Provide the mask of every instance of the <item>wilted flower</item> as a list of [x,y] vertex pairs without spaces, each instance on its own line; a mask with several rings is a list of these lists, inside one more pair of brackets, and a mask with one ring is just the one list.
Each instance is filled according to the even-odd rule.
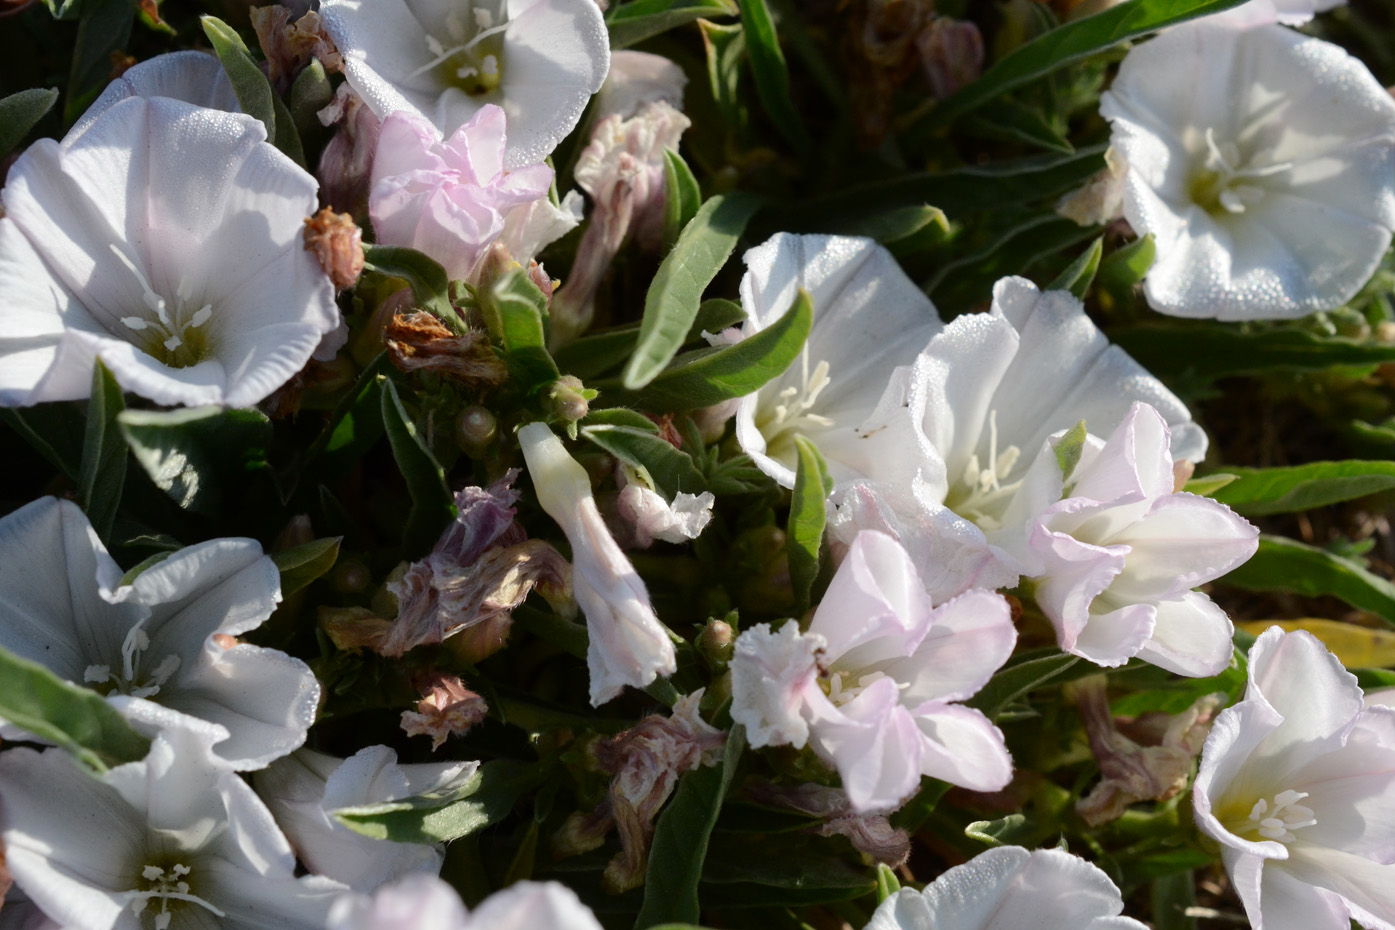
[[319,930],[335,898],[348,889],[322,876],[295,877],[295,856],[264,805],[237,775],[213,764],[202,735],[173,726],[155,738],[147,759],[114,768],[98,779],[80,769],[65,751],[13,749],[0,754],[0,833],[17,887],[53,922],[70,930],[101,930],[145,926],[156,929],[215,926],[240,930],[264,930],[268,925],[289,930]]
[[937,607],[931,603],[906,553],[894,540],[878,532],[863,532],[854,541],[804,634],[791,622],[775,632],[763,623],[741,633],[732,662],[732,718],[745,726],[752,747],[789,744],[801,749],[806,742],[840,774],[854,812],[893,809],[915,790],[923,774],[979,791],[1001,790],[1010,779],[1012,766],[1001,734],[981,712],[958,704],[978,691],[1009,656],[1017,639],[1006,600],[986,591],[973,591]]
[[0,219],[0,283],[11,308],[0,320],[0,404],[11,406],[88,397],[94,360],[100,356],[122,387],[162,404],[250,405],[265,398],[299,371],[340,321],[331,281],[301,243],[303,220],[316,211],[315,180],[267,142],[263,123],[247,115],[204,109],[163,97],[134,97],[115,103],[74,138],[36,141],[11,169],[3,195],[6,215]]
[[488,709],[484,698],[465,687],[463,681],[455,676],[436,673],[428,681],[424,694],[415,711],[404,711],[401,716],[401,727],[408,736],[427,735],[432,737],[432,751],[438,750],[448,737],[462,735],[485,718]]
[[385,118],[379,134],[369,202],[374,228],[382,244],[413,247],[441,263],[451,279],[472,280],[487,248],[504,232],[508,215],[547,197],[554,171],[542,163],[507,170],[504,164],[505,128],[504,110],[487,105],[443,142],[439,132],[427,121],[409,112],[397,112]]
[[536,422],[522,426],[517,435],[541,507],[561,526],[573,550],[573,586],[577,602],[587,619],[591,703],[596,707],[619,694],[624,686],[643,687],[676,671],[676,654],[671,639],[653,611],[645,585],[608,530],[592,496],[590,481],[585,469],[567,454],[565,447],[545,424]]
[[[711,491],[696,495],[678,491],[671,503],[644,482],[642,476],[637,476],[632,480],[625,480],[617,501],[617,511],[620,517],[633,531],[635,545],[646,549],[657,540],[678,544],[697,538],[710,521],[715,498]],[[620,472],[628,479],[623,466]]]
[[844,836],[858,850],[894,868],[906,862],[911,850],[910,837],[904,829],[893,827],[885,814],[854,811],[844,791],[812,783],[788,787],[769,782],[747,782],[745,794],[759,803],[790,808],[820,819],[819,825],[812,831],[821,836]]
[[401,110],[423,117],[448,136],[490,104],[500,106],[508,115],[510,135],[506,167],[540,163],[576,125],[591,94],[600,89],[609,65],[609,36],[595,0],[324,0],[320,7],[325,27],[344,57],[347,80],[381,119]]
[[348,84],[339,85],[332,102],[317,113],[318,120],[326,127],[339,127],[322,152],[316,171],[321,184],[321,199],[329,206],[358,218],[367,216],[373,162],[382,122]]
[[1083,859],[1053,848],[1030,851],[1013,845],[988,850],[966,863],[946,870],[922,891],[904,888],[881,903],[865,930],[1023,930],[1030,927],[1070,928],[1074,930],[1148,930],[1145,924],[1120,915],[1124,905],[1118,889],[1103,871]]
[[282,5],[250,7],[249,15],[267,64],[268,78],[279,93],[284,95],[291,87],[296,77],[313,60],[319,60],[327,73],[342,71],[343,61],[333,43],[325,33],[319,14],[311,9],[292,23],[293,11]]
[[505,383],[508,375],[507,366],[492,349],[487,334],[474,329],[457,336],[434,315],[426,312],[415,311],[408,314],[395,314],[383,332],[384,341],[394,365],[404,371],[426,371],[451,378],[473,387],[491,387]]
[[254,776],[253,785],[285,833],[301,862],[310,870],[358,890],[369,891],[412,872],[438,873],[444,858],[442,850],[430,845],[374,839],[353,831],[335,819],[338,811],[432,795],[447,795],[462,788],[477,771],[478,762],[456,762],[433,764],[399,764],[393,751],[385,746],[368,746],[345,760],[304,748],[277,761]]
[[44,666],[66,680],[98,690],[123,714],[157,728],[175,721],[202,721],[224,734],[214,749],[220,761],[241,770],[258,768],[302,745],[315,715],[320,689],[306,664],[279,651],[240,642],[236,638],[262,625],[281,599],[278,569],[252,539],[218,539],[185,548],[141,572],[130,584],[120,584],[122,573],[75,504],[46,497],[0,519],[0,646]]
[[1261,635],[1249,651],[1249,683],[1243,700],[1220,714],[1204,746],[1193,794],[1197,826],[1220,844],[1222,859],[1255,930],[1347,930],[1352,920],[1372,929],[1395,923],[1395,865],[1390,864],[1390,824],[1395,805],[1395,710],[1382,706],[1365,707],[1356,681],[1312,634],[1271,629]]
[[362,231],[349,215],[336,213],[329,207],[306,219],[304,235],[306,249],[313,253],[337,290],[344,290],[355,284],[363,270],[365,260],[362,242]]
[[[1276,25],[1242,28],[1208,18],[1171,29],[1130,51],[1101,104],[1101,113],[1113,123],[1112,144],[1130,165],[1125,181],[1124,214],[1135,230],[1155,236],[1157,259],[1143,283],[1150,306],[1169,315],[1237,320],[1297,317],[1343,304],[1367,281],[1389,246],[1395,223],[1395,102],[1361,62],[1340,47]],[[1171,80],[1178,73],[1194,76],[1190,81]]]
[[335,903],[329,917],[328,930],[542,930],[603,930],[596,918],[569,888],[556,882],[520,881],[489,896],[472,912],[468,913],[453,888],[435,876],[415,874],[380,889],[371,899],[357,894],[345,895]]
[[1173,458],[1169,450],[1169,430],[1160,413],[1145,404],[1136,404],[1106,443],[1086,440],[1078,465],[1069,476],[1069,496],[1045,510],[1033,523],[1028,547],[1037,603],[1055,625],[1062,649],[1111,668],[1135,656],[1178,674],[1201,677],[1218,674],[1230,662],[1232,626],[1224,612],[1194,587],[1216,579],[1248,559],[1256,551],[1258,530],[1220,502],[1174,490]]

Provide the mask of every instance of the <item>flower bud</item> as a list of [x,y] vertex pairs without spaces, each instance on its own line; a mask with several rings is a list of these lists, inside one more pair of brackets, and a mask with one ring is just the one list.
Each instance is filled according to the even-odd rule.
[[457,443],[461,450],[472,458],[479,458],[498,437],[497,420],[492,412],[478,404],[463,409],[458,415],[455,424],[455,434]]
[[554,382],[547,395],[547,399],[551,414],[554,419],[567,423],[574,423],[584,418],[589,412],[588,401],[596,396],[598,392],[586,388],[580,379],[567,374]]
[[715,668],[722,668],[728,663],[734,652],[735,631],[729,623],[714,618],[709,620],[700,633],[696,644],[698,652]]
[[971,21],[960,21],[945,17],[934,17],[916,37],[916,43],[932,94],[937,99],[943,99],[976,80],[981,73],[984,57],[983,39],[978,29]]
[[325,208],[305,220],[304,239],[306,250],[314,253],[321,266],[329,276],[337,292],[344,290],[356,283],[363,270],[365,259],[362,243],[362,231],[348,214],[336,213],[331,208]]

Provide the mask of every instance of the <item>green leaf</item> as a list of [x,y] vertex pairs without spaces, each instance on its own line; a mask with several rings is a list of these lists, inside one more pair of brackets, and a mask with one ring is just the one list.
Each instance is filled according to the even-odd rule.
[[[995,718],[1005,706],[1039,687],[1068,680],[1067,675],[1080,661],[1077,657],[1062,653],[1054,648],[1034,651],[1015,657],[1016,661],[997,672],[985,687],[966,703],[982,711],[991,718]],[[1074,678],[1097,671],[1096,667],[1085,663],[1084,669],[1069,677]]]
[[967,123],[964,128],[969,134],[1011,140],[1055,152],[1072,153],[1075,147],[1044,116],[1039,110],[1011,100],[1004,100],[987,107]]
[[515,267],[493,280],[482,280],[478,294],[480,309],[495,345],[503,350],[506,362],[515,378],[531,392],[557,380],[561,375],[546,346],[544,323],[548,299],[529,278],[523,267]]
[[1231,468],[1235,479],[1210,495],[1243,515],[1256,516],[1304,511],[1395,489],[1395,462],[1349,460],[1330,462],[1316,462],[1298,466],[1260,469]]
[[671,800],[657,820],[649,856],[643,902],[634,927],[639,930],[663,923],[696,923],[700,915],[698,887],[712,831],[746,743],[744,728],[738,724],[729,731],[721,766],[701,767],[682,776]]
[[701,18],[735,16],[739,11],[737,4],[731,0],[633,0],[614,7],[607,17],[611,48],[620,49],[636,44],[658,34]]
[[1338,366],[1378,365],[1395,361],[1395,346],[1319,335],[1306,330],[1289,328],[1249,332],[1233,324],[1208,322],[1204,323],[1147,324],[1114,330],[1110,337],[1146,368],[1162,375],[1177,374],[1207,381],[1240,374],[1270,373],[1277,369],[1317,370]]
[[287,107],[295,126],[302,132],[315,132],[322,129],[317,116],[318,112],[331,103],[334,95],[334,89],[320,60],[312,59],[296,78],[290,89]]
[[798,457],[795,485],[792,494],[787,536],[787,553],[789,572],[797,613],[801,614],[809,607],[813,585],[817,577],[826,519],[826,501],[834,486],[826,464],[816,446],[804,436],[797,435],[795,441]]
[[917,236],[931,242],[943,242],[950,236],[951,227],[943,210],[924,203],[893,208],[857,217],[837,231],[843,234],[869,237],[884,245],[889,245]]
[[313,463],[316,480],[330,480],[349,471],[383,434],[380,396],[387,371],[394,369],[386,351],[379,353],[360,374],[353,388],[345,394],[329,417],[328,422],[309,449],[296,475],[302,474],[306,463]]
[[1184,491],[1201,496],[1212,496],[1219,490],[1235,480],[1237,476],[1229,473],[1217,473],[1193,478],[1187,481],[1183,489]]
[[61,20],[70,20],[75,18],[81,13],[86,0],[43,0],[44,4],[55,18]]
[[69,404],[45,404],[24,410],[13,408],[0,408],[0,418],[36,451],[69,479],[76,482],[79,475],[82,444],[85,437],[85,421]]
[[449,283],[444,267],[427,256],[411,248],[364,244],[365,270],[406,281],[417,304],[437,317],[457,335],[465,334],[467,327],[449,300]]
[[430,550],[444,528],[454,516],[453,497],[446,482],[445,473],[428,448],[404,406],[392,381],[385,379],[382,383],[381,410],[383,424],[395,459],[412,499],[412,507],[407,517],[402,539],[406,557],[416,558]]
[[1087,435],[1086,422],[1082,419],[1056,442],[1054,448],[1056,459],[1061,471],[1063,481],[1068,481],[1079,461]]
[[647,470],[658,490],[670,503],[678,492],[699,493],[706,488],[702,475],[688,454],[676,448],[653,432],[625,426],[587,425],[580,430],[582,436],[629,465]]
[[965,836],[993,847],[1018,844],[1024,835],[1031,833],[1033,829],[1029,824],[1024,814],[1014,813],[993,821],[977,821],[970,824],[965,828]]
[[58,89],[35,88],[18,92],[0,100],[0,157],[10,154],[39,121],[55,104],[59,96]]
[[799,355],[812,325],[813,309],[808,293],[801,289],[790,309],[770,326],[732,345],[701,350],[679,357],[640,391],[606,393],[604,386],[599,385],[607,399],[620,403],[630,403],[655,413],[706,407],[753,393],[785,371]]
[[877,866],[877,900],[879,904],[898,892],[901,887],[899,880],[894,872],[885,864],[879,862]]
[[1194,918],[1187,916],[1187,910],[1196,904],[1196,876],[1190,869],[1153,880],[1150,891],[1153,930],[1197,930],[1198,924]]
[[42,666],[0,648],[0,718],[70,752],[84,765],[99,774],[114,766],[143,759],[149,751],[150,741],[133,730],[125,719],[96,692],[64,681]]
[[280,573],[282,598],[286,597],[305,587],[329,571],[337,560],[342,537],[329,537],[315,540],[292,548],[268,554]]
[[539,763],[508,759],[500,759],[483,763],[462,789],[444,798],[417,798],[401,801],[338,809],[332,812],[338,821],[358,833],[371,838],[406,843],[431,844],[449,842],[479,831],[507,816],[524,793],[540,783],[545,773]]
[[1359,609],[1373,613],[1395,626],[1395,584],[1368,571],[1357,563],[1328,552],[1284,537],[1261,535],[1257,553],[1247,562],[1223,576],[1222,583],[1247,590],[1285,591],[1308,596],[1334,596]]
[[121,499],[126,472],[128,447],[117,422],[117,417],[125,408],[122,389],[99,357],[94,363],[91,395],[89,399],[82,459],[78,482],[78,501],[101,540],[108,541]]
[[764,108],[781,135],[802,155],[811,151],[813,143],[804,125],[804,121],[793,106],[788,69],[775,27],[765,0],[742,0],[741,20],[746,42],[748,58],[758,94]]
[[624,387],[633,391],[643,387],[662,371],[682,345],[699,309],[702,293],[728,259],[747,223],[761,203],[759,198],[742,191],[709,199],[684,229],[678,241],[660,265],[647,294],[638,343],[623,376]]
[[740,88],[745,52],[745,40],[742,24],[722,25],[701,18],[698,22],[703,40],[710,91],[722,118],[722,124],[729,138],[735,130],[745,124],[746,110]]
[[583,421],[587,426],[598,425],[626,427],[652,433],[658,436],[659,428],[655,422],[637,411],[622,407],[592,409]]
[[272,433],[269,418],[256,409],[224,409],[213,405],[164,411],[126,409],[117,415],[118,426],[134,456],[155,485],[183,508],[202,514],[215,514],[225,497],[238,498],[251,473],[268,471],[267,452]]
[[1068,291],[1082,301],[1088,292],[1099,267],[1103,248],[1103,237],[1100,237],[1052,282],[1047,286],[1047,290],[1061,290]]
[[136,6],[129,0],[83,0],[65,98],[64,119],[66,123],[75,123],[108,81],[111,70],[111,54],[126,47],[129,42]]
[[[553,355],[559,370],[586,380],[598,377],[613,369],[629,358],[639,337],[640,327],[638,323],[588,334],[563,346]],[[745,321],[747,316],[739,303],[722,298],[714,298],[703,301],[683,343],[692,343],[700,339],[703,332],[716,333]]]
[[240,36],[231,26],[215,16],[205,15],[200,18],[203,29],[229,78],[240,106],[244,112],[260,120],[266,128],[267,139],[304,168],[304,156],[293,122],[284,104],[276,94]]
[[1100,285],[1115,295],[1117,299],[1142,281],[1154,263],[1156,250],[1153,233],[1148,234],[1114,251],[1100,263],[1098,276]]
[[978,79],[934,107],[922,122],[922,127],[941,126],[1015,88],[1029,84],[1058,69],[1126,41],[1178,23],[1234,7],[1244,0],[1130,0],[1097,14],[1064,24],[1019,47],[998,61]]
[[672,248],[684,228],[696,214],[701,204],[701,193],[699,185],[687,163],[675,150],[664,149],[665,161],[664,165],[665,193],[662,241],[665,253]]

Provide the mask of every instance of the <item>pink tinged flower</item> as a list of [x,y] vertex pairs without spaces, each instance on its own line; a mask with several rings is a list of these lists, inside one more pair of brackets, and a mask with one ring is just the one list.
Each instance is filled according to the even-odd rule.
[[413,872],[438,873],[444,853],[434,846],[373,839],[350,830],[335,818],[335,812],[419,797],[428,794],[445,794],[462,787],[475,773],[478,762],[457,762],[434,764],[398,764],[395,752],[384,746],[370,746],[343,760],[304,748],[281,759],[254,776],[254,787],[282,828],[302,863],[311,871],[365,892]]
[[508,170],[504,166],[505,112],[496,106],[487,106],[445,140],[430,123],[410,112],[395,113],[385,119],[378,138],[369,203],[374,227],[380,243],[414,248],[442,263],[451,279],[471,279],[489,246],[504,232],[507,214],[547,197],[554,173],[542,163]]
[[617,499],[617,513],[632,530],[635,544],[640,548],[649,548],[656,540],[678,544],[697,538],[710,521],[715,498],[711,492],[694,495],[683,492],[677,493],[671,503],[640,480],[626,482]]
[[540,163],[578,123],[589,97],[602,87],[609,65],[609,36],[595,0],[325,0],[320,9],[325,29],[342,53],[347,81],[381,119],[402,110],[429,121],[445,134],[452,134],[490,104],[502,107],[508,118],[510,137],[505,163],[511,167]]
[[1070,496],[1046,509],[1033,523],[1028,546],[1037,603],[1055,625],[1062,649],[1104,666],[1119,666],[1134,656],[1179,674],[1200,677],[1218,674],[1230,661],[1232,625],[1222,610],[1194,587],[1216,579],[1248,559],[1257,549],[1258,530],[1219,502],[1183,492],[1175,493],[1168,425],[1154,408],[1137,403],[1106,443],[1088,442],[1070,479]]
[[562,443],[544,423],[530,423],[518,430],[518,439],[541,507],[559,524],[571,545],[573,561],[573,587],[577,603],[586,617],[589,636],[588,657],[591,702],[595,707],[618,695],[625,685],[641,688],[676,671],[676,654],[670,637],[654,612],[645,585],[608,530],[595,503],[587,473],[566,451]]
[[136,64],[111,81],[68,133],[64,141],[71,141],[92,125],[100,115],[117,103],[131,97],[167,97],[205,108],[233,112],[242,112],[238,100],[221,62],[211,53],[187,50],[158,55]]
[[97,779],[79,768],[65,752],[16,749],[0,754],[0,834],[17,888],[50,920],[68,930],[95,930],[215,926],[241,930],[260,930],[269,926],[297,930],[322,928],[334,899],[348,888],[318,875],[295,878],[295,856],[270,814],[243,780],[212,761],[205,735],[175,726],[157,735],[145,760],[116,767]]
[[811,294],[815,317],[804,350],[788,369],[754,394],[742,398],[736,414],[736,436],[741,447],[762,471],[786,488],[794,487],[796,455],[794,436],[804,435],[819,447],[840,490],[857,478],[875,477],[907,488],[918,466],[918,445],[903,411],[908,373],[897,369],[910,365],[943,326],[933,305],[900,268],[889,252],[869,239],[781,233],[746,253],[747,272],[740,286],[747,335],[768,327],[788,311],[801,287]]
[[569,888],[556,882],[520,881],[487,897],[474,911],[468,913],[453,888],[437,877],[428,875],[411,875],[392,885],[384,886],[371,898],[357,894],[346,895],[336,902],[329,915],[328,930],[540,930],[601,930],[601,926],[592,913]]
[[1346,930],[1352,920],[1372,929],[1395,925],[1395,869],[1390,827],[1395,821],[1395,711],[1385,706],[1365,707],[1355,678],[1311,634],[1271,629],[1259,637],[1249,653],[1249,684],[1243,701],[1221,713],[1204,747],[1193,793],[1197,825],[1222,846],[1222,857],[1252,925],[1257,930]]
[[[1246,28],[1208,18],[1168,30],[1131,51],[1101,103],[1101,113],[1113,123],[1112,145],[1129,162],[1123,212],[1135,230],[1155,236],[1157,259],[1143,285],[1151,307],[1171,315],[1229,320],[1295,318],[1343,304],[1368,280],[1390,244],[1395,222],[1395,102],[1363,64],[1338,46],[1272,24]],[[1191,76],[1184,82],[1170,79],[1178,73]]]
[[485,718],[488,708],[484,698],[468,689],[460,678],[435,672],[431,678],[423,698],[418,702],[416,711],[403,711],[399,725],[408,736],[427,735],[432,737],[432,752],[438,751],[448,737],[463,735]]
[[280,600],[279,571],[253,539],[219,539],[182,549],[138,575],[130,585],[120,585],[121,570],[108,554],[82,513],[73,503],[45,497],[0,519],[0,646],[40,664],[67,680],[98,690],[127,717],[148,727],[197,726],[217,735],[215,754],[220,762],[239,770],[257,769],[302,745],[316,712],[320,689],[308,666],[282,652],[241,642],[236,638],[261,626]]
[[732,663],[733,718],[746,726],[752,746],[807,743],[839,773],[853,809],[862,812],[894,808],[913,792],[924,774],[979,791],[1000,790],[1011,778],[1011,763],[1001,734],[981,712],[958,704],[978,691],[1009,656],[1017,638],[1006,600],[985,591],[973,591],[938,607],[933,606],[907,554],[894,540],[878,532],[863,532],[854,541],[804,634],[789,623],[776,635],[760,624],[739,637]]
[[906,887],[881,903],[865,930],[1024,930],[1037,927],[1068,928],[1075,930],[1147,930],[1146,925],[1121,915],[1124,905],[1118,889],[1102,870],[1080,858],[1056,849],[1029,851],[1015,846],[992,848],[964,864],[947,870],[921,892]]
[[81,132],[59,144],[44,139],[29,148],[11,170],[3,193],[6,215],[0,219],[0,287],[10,298],[0,328],[0,404],[11,406],[87,397],[94,359],[100,356],[122,387],[162,404],[251,406],[295,376],[339,322],[333,284],[302,243],[303,222],[317,210],[315,180],[265,141],[264,125],[246,115],[205,109],[163,97],[134,97],[115,103]]

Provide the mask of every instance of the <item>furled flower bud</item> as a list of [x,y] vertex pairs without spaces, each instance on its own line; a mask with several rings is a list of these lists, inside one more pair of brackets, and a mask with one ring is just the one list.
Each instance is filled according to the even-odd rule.
[[984,48],[981,34],[974,22],[935,16],[922,30],[916,38],[916,43],[924,70],[935,99],[944,99],[977,79],[981,72],[984,59]]
[[564,375],[552,384],[547,395],[548,404],[555,419],[567,423],[574,423],[586,417],[589,412],[588,402],[596,396],[596,391],[585,388],[581,380],[571,375]]
[[327,207],[305,220],[304,240],[306,249],[314,254],[338,291],[345,290],[355,284],[363,270],[365,260],[362,242],[362,231],[348,214],[338,213]]
[[438,750],[448,737],[463,735],[473,726],[483,720],[487,712],[487,705],[483,697],[469,690],[458,677],[436,673],[426,684],[416,711],[404,711],[401,716],[401,727],[407,735],[429,735],[433,738],[432,751]]

